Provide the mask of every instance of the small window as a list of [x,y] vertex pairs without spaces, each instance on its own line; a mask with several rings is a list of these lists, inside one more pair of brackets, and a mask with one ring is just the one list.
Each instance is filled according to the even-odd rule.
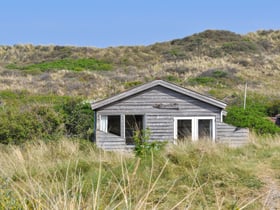
[[179,140],[184,139],[191,139],[192,137],[192,120],[190,119],[186,119],[182,120],[178,120],[177,135],[177,137]]
[[210,119],[199,119],[198,122],[198,138],[201,139],[211,139],[212,137],[212,120]]
[[[139,134],[140,136],[143,129],[143,115],[126,115],[125,118],[125,130],[126,144],[128,145],[132,145],[134,144],[134,140],[133,138],[135,134],[136,131],[139,131],[138,135]],[[138,137],[141,138],[141,136]]]
[[120,115],[104,115],[102,116],[101,117],[100,130],[104,132],[113,134],[119,136],[121,136],[121,119]]

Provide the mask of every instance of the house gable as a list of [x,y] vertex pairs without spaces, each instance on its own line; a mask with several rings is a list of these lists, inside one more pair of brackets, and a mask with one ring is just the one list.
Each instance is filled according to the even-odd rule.
[[153,81],[145,84],[134,88],[114,96],[98,102],[94,103],[91,104],[92,109],[95,110],[100,108],[104,106],[107,106],[118,101],[128,98],[132,96],[148,90],[154,87],[159,86],[164,87],[175,92],[177,92],[183,95],[185,95],[209,104],[213,105],[222,109],[226,108],[226,104],[223,102],[215,99],[211,97],[206,96],[196,92],[176,85],[162,80],[155,80]]
[[[216,106],[196,99],[190,96],[177,92],[165,87],[158,85],[145,90],[126,97],[117,101],[109,103],[108,105],[104,105],[96,110],[100,114],[113,114],[120,113],[129,114],[127,113],[133,114],[160,115],[164,114],[164,116],[171,116],[171,117],[184,115],[221,115],[222,108]],[[220,121],[220,116],[216,118]]]

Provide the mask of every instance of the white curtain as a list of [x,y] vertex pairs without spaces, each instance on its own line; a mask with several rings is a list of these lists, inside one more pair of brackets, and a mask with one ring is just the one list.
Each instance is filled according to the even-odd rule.
[[100,130],[104,132],[108,132],[108,116],[104,115],[106,116],[101,116],[100,125]]

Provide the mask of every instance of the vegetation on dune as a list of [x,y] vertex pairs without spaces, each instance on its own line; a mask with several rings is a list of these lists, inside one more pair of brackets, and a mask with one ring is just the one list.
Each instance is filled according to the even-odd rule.
[[98,70],[112,70],[113,66],[109,63],[104,61],[102,61],[95,59],[87,59],[84,58],[80,59],[63,59],[51,61],[46,61],[44,62],[27,65],[20,66],[15,64],[10,64],[6,66],[6,68],[11,69],[16,69],[30,71],[38,70],[44,72],[44,71],[55,70],[65,70],[80,71],[87,70],[91,71]]
[[[180,39],[155,44],[148,46],[130,46],[112,47],[100,49],[91,47],[49,46],[18,45],[10,46],[0,46],[0,90],[9,89],[26,89],[31,92],[52,93],[63,95],[81,95],[89,97],[99,98],[105,95],[115,94],[123,90],[156,78],[166,79],[184,86],[189,86],[200,92],[210,93],[209,87],[212,89],[223,88],[223,92],[230,94],[243,83],[247,80],[251,81],[251,88],[264,94],[267,91],[271,93],[275,90],[273,84],[279,82],[280,60],[280,44],[279,31],[262,31],[241,35],[229,31],[217,30],[208,30]],[[227,76],[216,77],[219,75],[209,74],[204,74],[213,70],[225,72]],[[65,71],[48,71],[53,69],[65,69]],[[94,94],[90,89],[98,90]],[[107,71],[111,69],[115,71]]]
[[244,107],[244,99],[240,97],[233,102],[227,109],[228,113],[225,120],[228,123],[234,125],[238,127],[246,127],[252,129],[250,130],[260,135],[271,135],[280,134],[280,127],[276,126],[275,123],[270,120],[270,117],[274,117],[276,114],[280,113],[280,104],[278,100],[275,100],[269,96],[265,96],[253,93],[249,93],[249,97],[247,97],[246,101],[245,110]]
[[173,59],[187,58],[191,56],[191,54],[195,54],[197,56],[207,56],[215,58],[215,57],[219,57],[227,55],[233,55],[242,54],[246,53],[248,55],[252,53],[260,53],[259,45],[247,37],[242,36],[229,31],[219,30],[206,30],[206,31],[189,36],[182,39],[177,39],[170,42],[173,49],[165,53],[165,56],[172,60]]
[[19,146],[2,146],[0,150],[0,207],[6,209],[153,209],[208,209],[258,209],[267,207],[266,199],[270,192],[265,188],[267,183],[264,177],[269,174],[271,181],[278,181],[280,149],[279,138],[261,139],[252,138],[254,142],[242,148],[230,148],[219,145],[192,143],[188,143],[177,145],[167,145],[161,152],[153,153],[140,159],[130,154],[105,153],[95,148],[91,143],[65,140],[46,143],[40,141]]
[[64,136],[86,139],[90,140],[93,130],[93,113],[88,102],[83,102],[81,98],[62,97],[51,95],[31,95],[24,91],[16,93],[7,91],[2,91],[0,95],[1,104],[0,109],[0,143],[5,144],[12,143],[17,144],[38,139],[51,140],[56,140]]
[[[12,143],[18,144],[24,142],[36,139],[55,140],[64,136],[72,138],[92,139],[94,120],[94,116],[89,103],[80,98],[51,95],[36,95],[23,91],[14,92],[10,91],[2,91],[0,94],[0,115],[1,119],[0,124],[0,142],[5,144]],[[240,127],[246,127],[260,135],[271,135],[280,134],[280,129],[268,118],[280,113],[280,105],[279,100],[274,100],[267,96],[250,93],[247,99],[246,105],[246,109],[243,108],[243,99],[239,94],[230,100],[231,105],[227,109],[228,112],[225,121],[230,124]],[[220,74],[224,75],[224,73],[218,73]],[[147,145],[148,147],[153,145]]]
[[273,123],[275,122],[270,121],[263,112],[261,112],[253,108],[248,108],[244,110],[243,108],[237,107],[232,107],[228,109],[228,114],[226,118],[226,122],[234,125],[238,127],[249,128],[253,131],[255,131],[257,134],[262,135],[264,134],[269,135],[280,134],[280,128]]

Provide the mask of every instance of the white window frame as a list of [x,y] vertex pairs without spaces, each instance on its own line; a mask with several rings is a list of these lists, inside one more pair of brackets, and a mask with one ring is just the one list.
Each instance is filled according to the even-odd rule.
[[[103,132],[108,133],[108,117],[111,116],[120,116],[120,133],[121,131],[122,115],[110,115],[104,114],[106,115],[101,114],[100,116],[99,125],[99,130]],[[121,137],[121,132],[120,135]]]
[[197,116],[195,117],[174,117],[174,139],[177,140],[178,138],[177,133],[178,135],[178,120],[191,120],[192,124],[192,141],[196,141],[199,140],[199,123],[198,125],[199,120],[212,120],[212,141],[215,141],[216,136],[215,127],[215,117],[211,116]]

